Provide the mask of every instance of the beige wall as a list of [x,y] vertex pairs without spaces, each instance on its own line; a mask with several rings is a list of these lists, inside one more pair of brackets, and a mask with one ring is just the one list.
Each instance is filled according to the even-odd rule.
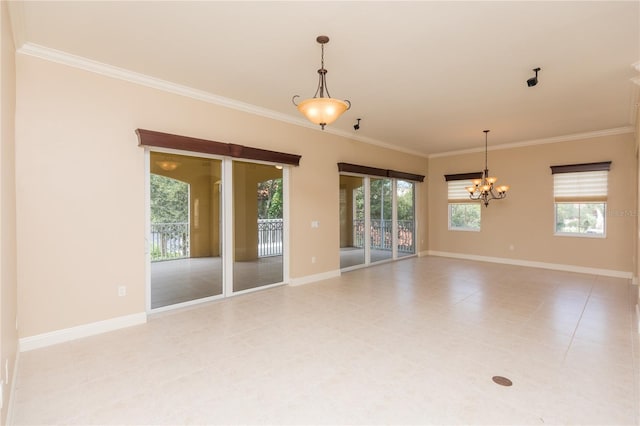
[[[482,171],[485,152],[429,159],[429,250],[549,263],[632,272],[635,260],[633,232],[635,228],[635,184],[636,178],[635,143],[633,133],[582,140],[499,150],[489,152],[489,167],[491,174],[499,178],[499,183],[510,184],[511,188],[506,200],[493,200],[488,208],[482,207],[481,232],[448,231],[447,188],[443,174]],[[607,208],[606,238],[562,237],[554,235],[553,180],[549,166],[556,165],[594,162],[612,160],[609,176],[609,192]]]
[[[364,144],[326,133],[236,111],[34,58],[17,55],[17,181],[18,239],[20,337],[24,337],[143,311],[145,307],[144,214],[145,206],[144,193],[145,169],[143,149],[137,146],[136,127],[303,155],[300,166],[292,168],[290,175],[291,277],[295,279],[339,270],[339,179],[337,162],[347,162],[426,175],[427,159]],[[418,239],[418,250],[426,241],[426,226],[422,226]],[[128,286],[127,297],[116,296],[119,284]],[[426,202],[421,202],[416,217],[426,218]],[[426,184],[418,185],[419,199],[426,200]],[[312,229],[310,225],[314,220],[319,222],[319,229]]]
[[[0,2],[0,38],[1,46],[0,59],[1,63],[0,72],[0,231],[0,348],[1,360],[0,364],[1,378],[4,384],[0,424],[6,424],[6,418],[12,377],[15,365],[17,349],[16,313],[17,305],[16,228],[16,222],[15,159],[15,57],[14,46],[6,2]],[[5,365],[8,361],[9,368],[8,377],[5,377]]]

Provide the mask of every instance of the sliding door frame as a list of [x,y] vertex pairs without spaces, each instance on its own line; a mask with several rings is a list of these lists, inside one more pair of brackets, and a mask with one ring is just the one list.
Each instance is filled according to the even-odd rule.
[[[145,266],[145,307],[148,314],[156,313],[185,307],[288,284],[290,278],[290,200],[289,189],[290,165],[250,159],[239,159],[211,154],[168,148],[144,146],[145,174]],[[151,152],[165,153],[221,161],[222,188],[221,197],[221,234],[222,248],[221,252],[222,260],[222,290],[221,294],[188,301],[156,308],[151,308],[151,255],[150,251],[151,221],[150,185],[151,165],[150,166]],[[274,166],[282,166],[283,198],[283,230],[282,257],[283,281],[234,292],[233,289],[234,233],[233,180],[233,161]]]
[[[346,272],[367,267],[373,265],[396,261],[418,256],[418,246],[417,239],[419,224],[417,213],[418,199],[418,194],[417,187],[420,182],[412,181],[398,177],[393,177],[373,176],[350,172],[340,172],[339,176],[350,176],[363,178],[364,194],[364,206],[365,210],[364,221],[364,263],[339,269],[342,272]],[[387,179],[391,180],[392,207],[392,258],[386,259],[375,262],[371,262],[371,219],[370,214],[371,178],[378,179]],[[398,219],[397,184],[398,180],[409,181],[413,183],[413,212],[414,222],[414,253],[406,256],[398,256]]]

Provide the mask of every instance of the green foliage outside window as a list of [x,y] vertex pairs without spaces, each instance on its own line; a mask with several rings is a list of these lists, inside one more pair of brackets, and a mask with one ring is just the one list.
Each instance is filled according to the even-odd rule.
[[[371,193],[371,198],[370,203],[371,213],[370,217],[373,219],[380,219],[382,214],[384,220],[391,220],[392,208],[391,180],[383,179],[371,179],[370,187]],[[398,220],[403,221],[414,220],[414,184],[406,181],[397,180],[397,194]],[[356,206],[355,219],[364,220],[364,186],[357,188],[354,192]]]
[[605,222],[606,203],[556,203],[556,233],[561,234],[583,234],[600,236],[604,236]]
[[150,185],[151,195],[150,199],[151,223],[184,223],[188,222],[189,214],[189,207],[188,203],[189,195],[189,184],[157,174],[150,174]]
[[258,219],[279,219],[283,218],[283,210],[282,179],[278,178],[279,179],[273,179],[258,183]]
[[480,203],[451,203],[449,206],[449,229],[456,230],[469,230],[480,231],[481,207]]

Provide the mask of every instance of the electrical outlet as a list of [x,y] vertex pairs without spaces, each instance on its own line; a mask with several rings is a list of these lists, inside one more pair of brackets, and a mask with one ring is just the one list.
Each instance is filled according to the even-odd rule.
[[317,257],[313,256],[311,258],[311,263],[315,264],[317,259],[315,258]]
[[126,286],[119,286],[118,289],[118,296],[123,297],[124,295],[125,297],[127,292],[126,290]]

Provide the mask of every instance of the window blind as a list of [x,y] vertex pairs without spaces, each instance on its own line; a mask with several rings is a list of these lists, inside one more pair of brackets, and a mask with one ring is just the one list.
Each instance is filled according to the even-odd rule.
[[602,170],[600,171],[595,171],[568,173],[560,173],[554,174],[554,197],[556,202],[565,202],[606,201],[608,190],[608,171]]
[[448,199],[449,203],[456,202],[458,203],[463,202],[474,202],[470,198],[469,193],[466,189],[466,187],[473,186],[471,179],[466,179],[464,180],[452,180],[448,181]]

